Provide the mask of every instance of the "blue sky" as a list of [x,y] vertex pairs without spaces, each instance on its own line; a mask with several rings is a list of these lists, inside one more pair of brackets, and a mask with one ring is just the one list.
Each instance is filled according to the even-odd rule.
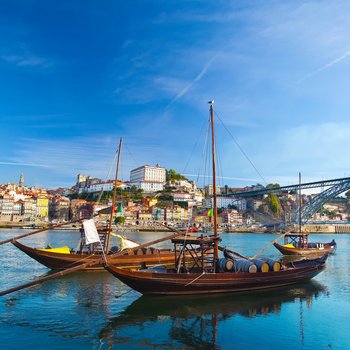
[[[208,116],[208,100],[215,99],[215,112],[227,129],[217,120],[217,133],[221,175],[226,177],[220,184],[243,186],[260,182],[287,184],[297,183],[300,171],[304,182],[349,176],[350,150],[350,1],[257,1],[208,1],[156,0],[52,1],[0,0],[0,119],[1,123],[0,154],[0,183],[18,183],[20,173],[24,174],[26,185],[51,188],[74,185],[78,172],[105,179],[109,173],[120,136],[124,139],[121,173],[121,180],[129,180],[129,170],[143,164],[159,164],[186,174],[199,174],[201,148],[195,146],[203,133]],[[257,173],[235,143],[241,147],[257,169]]]

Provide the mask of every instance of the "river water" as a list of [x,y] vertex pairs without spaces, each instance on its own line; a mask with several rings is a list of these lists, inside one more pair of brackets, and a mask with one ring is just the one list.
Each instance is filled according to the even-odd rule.
[[[336,254],[329,257],[327,269],[310,282],[272,291],[210,297],[143,297],[138,293],[131,290],[105,271],[80,271],[0,298],[0,349],[7,349],[139,349],[340,349],[350,349],[350,235],[310,235],[310,241],[329,241],[334,238],[338,245]],[[27,256],[9,243],[0,247],[0,289],[4,290],[46,275],[49,270]],[[245,255],[253,255],[277,237],[275,234],[222,234],[222,244]],[[67,231],[49,231],[21,239],[24,244],[44,248],[47,244],[76,246],[80,233]],[[167,233],[144,233],[134,232],[126,236],[142,243],[167,235]],[[0,241],[6,239],[26,232],[25,230],[0,230]],[[272,245],[264,252],[265,256],[280,257],[279,253]]]

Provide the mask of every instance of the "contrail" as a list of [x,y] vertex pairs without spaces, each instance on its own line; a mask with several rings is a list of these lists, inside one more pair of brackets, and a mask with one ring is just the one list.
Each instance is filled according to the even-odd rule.
[[23,163],[17,162],[19,163],[13,162],[1,162],[0,160],[0,165],[6,165],[21,166],[25,166],[38,167],[49,168],[49,166],[40,164],[28,163]]
[[217,54],[209,60],[202,69],[200,73],[184,88],[177,94],[173,100],[169,103],[167,107],[168,107],[171,105],[188,92],[190,88],[204,76],[207,72],[213,62],[219,55],[220,54]]
[[339,57],[328,63],[322,67],[313,72],[308,74],[303,78],[298,81],[298,83],[300,83],[313,76],[327,69],[340,62],[349,56],[350,56],[350,51],[346,51],[343,55]]

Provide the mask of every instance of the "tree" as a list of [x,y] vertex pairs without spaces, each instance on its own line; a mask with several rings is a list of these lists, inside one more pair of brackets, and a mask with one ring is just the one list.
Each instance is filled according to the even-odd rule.
[[170,170],[166,170],[166,181],[177,180],[189,180],[186,177],[178,173],[173,169],[168,169]]
[[280,185],[276,183],[277,184],[269,184],[265,187],[268,188],[280,188],[281,186]]
[[125,217],[121,216],[119,216],[115,218],[115,224],[121,224],[125,223]]
[[282,209],[281,205],[277,196],[273,194],[269,194],[268,197],[268,201],[271,211],[275,214],[281,215]]

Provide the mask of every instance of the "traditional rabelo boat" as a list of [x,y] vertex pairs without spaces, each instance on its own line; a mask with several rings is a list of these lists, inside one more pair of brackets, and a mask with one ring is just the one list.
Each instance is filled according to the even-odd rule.
[[274,245],[283,255],[302,256],[312,255],[313,256],[321,256],[326,253],[332,254],[331,253],[335,252],[337,246],[334,239],[330,242],[326,243],[322,242],[308,242],[308,233],[291,233],[284,236],[284,245],[281,245],[276,242],[275,241]]
[[[138,249],[138,243],[119,235],[113,234],[112,231],[113,215],[116,210],[114,205],[116,201],[116,191],[119,165],[122,142],[122,137],[119,144],[118,155],[112,204],[112,206],[109,211],[110,213],[109,226],[95,228],[99,238],[93,242],[88,241],[87,233],[85,227],[81,227],[81,236],[78,250],[74,250],[67,246],[59,247],[54,248],[50,246],[43,248],[33,248],[25,245],[14,238],[10,242],[33,259],[53,270],[63,270],[72,268],[81,265],[86,265],[83,269],[103,269],[103,265],[107,262],[110,266],[117,266],[123,268],[134,269],[144,265],[151,266],[162,264],[169,266],[173,266],[174,262],[174,250],[165,248],[157,249],[150,247],[142,247]],[[111,246],[111,236],[117,236],[121,242],[117,245]],[[92,265],[86,264],[90,262],[95,262]],[[186,232],[179,232],[180,236]],[[37,232],[42,232],[42,229]]]
[[[145,295],[177,295],[200,294],[227,293],[258,290],[284,286],[311,279],[322,271],[326,267],[327,254],[320,258],[280,264],[275,261],[271,261],[259,259],[239,259],[227,253],[219,259],[219,244],[220,239],[217,228],[216,171],[215,153],[213,101],[210,101],[210,110],[212,166],[213,170],[213,215],[214,235],[206,236],[186,236],[172,239],[175,250],[181,253],[175,255],[175,268],[169,268],[161,266],[132,271],[121,269],[116,266],[107,264],[105,268],[116,277],[135,290]],[[184,259],[184,253],[191,251],[192,260]]]
[[[94,262],[99,259],[100,263],[85,267],[84,269],[94,270],[98,269],[102,269],[105,262],[102,250],[97,244],[93,244],[87,245],[81,244],[81,249],[75,251],[70,249],[68,246],[56,248],[33,248],[25,245],[14,239],[12,243],[23,252],[40,263],[53,270],[63,270],[90,262]],[[104,256],[110,265],[115,265],[122,268],[136,269],[144,265],[151,266],[162,264],[169,266],[173,266],[174,262],[174,254],[173,250],[164,248],[160,249],[156,249],[152,247],[148,248],[143,248],[137,249],[136,245],[132,246],[124,244],[131,241],[121,237],[124,245],[124,249],[116,248],[116,246],[112,246],[108,253]],[[120,252],[124,254],[115,254]]]
[[310,233],[302,231],[302,225],[301,210],[302,206],[301,199],[301,173],[299,173],[299,191],[298,198],[299,196],[298,207],[298,228],[292,232],[284,234],[284,245],[279,244],[275,241],[274,245],[283,255],[292,256],[321,256],[326,253],[330,254],[335,252],[337,246],[334,239],[330,242],[309,242],[308,237]]

